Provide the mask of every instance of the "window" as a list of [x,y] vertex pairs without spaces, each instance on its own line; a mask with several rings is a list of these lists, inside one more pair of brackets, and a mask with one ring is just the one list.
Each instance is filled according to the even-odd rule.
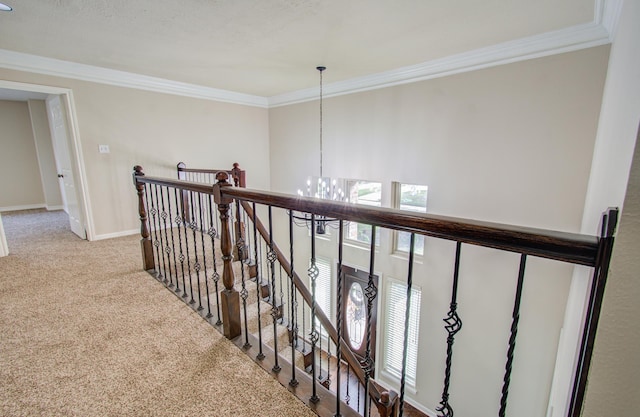
[[[388,280],[386,291],[387,306],[385,327],[384,352],[384,370],[389,374],[399,379],[401,378],[403,355],[403,348],[407,291],[407,286],[403,283],[393,280]],[[408,343],[406,369],[406,379],[409,384],[415,386],[417,363],[419,328],[419,316],[421,300],[421,292],[419,288],[412,287],[408,331]]]
[[[331,310],[332,303],[331,296],[332,281],[331,264],[329,260],[322,258],[316,258],[316,266],[318,269],[319,274],[316,280],[315,298],[317,306],[331,319],[332,308]],[[320,324],[316,317],[316,326]],[[309,287],[311,290],[311,282]]]
[[[377,182],[354,180],[346,180],[346,187],[347,193],[346,197],[349,202],[356,204],[366,205],[380,207],[381,205],[382,184]],[[370,243],[372,226],[355,222],[348,222],[347,229],[346,239],[364,243]],[[376,246],[380,245],[379,227],[376,230]]]
[[[428,187],[423,185],[405,184],[394,182],[394,207],[403,210],[424,213],[427,211],[427,197]],[[411,234],[408,232],[396,232],[395,235],[394,251],[408,253],[410,248],[410,238]],[[420,255],[424,255],[424,245],[425,239],[423,235],[416,234],[414,249],[415,254]]]

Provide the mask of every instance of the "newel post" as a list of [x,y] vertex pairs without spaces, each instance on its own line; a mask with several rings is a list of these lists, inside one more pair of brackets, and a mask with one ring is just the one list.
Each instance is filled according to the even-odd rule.
[[223,271],[222,278],[224,289],[221,293],[221,299],[223,330],[224,335],[229,339],[233,339],[241,334],[240,304],[238,291],[233,288],[235,282],[232,263],[233,259],[232,252],[232,245],[229,210],[233,199],[222,195],[224,187],[232,186],[228,181],[229,175],[225,172],[220,172],[216,174],[216,183],[213,187],[213,191],[214,200],[218,207],[221,222],[220,231],[221,248],[223,264]]
[[133,169],[133,179],[134,185],[137,191],[138,199],[138,206],[139,216],[141,224],[140,228],[141,238],[140,242],[141,246],[143,264],[144,270],[154,270],[155,266],[152,247],[152,243],[150,237],[146,207],[144,197],[145,184],[138,181],[138,177],[141,177],[145,175],[141,166],[137,165]]

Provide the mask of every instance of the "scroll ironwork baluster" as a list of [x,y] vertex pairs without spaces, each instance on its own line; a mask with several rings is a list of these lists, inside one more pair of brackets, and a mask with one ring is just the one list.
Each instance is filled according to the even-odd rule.
[[[211,310],[210,296],[209,285],[208,277],[209,277],[207,266],[206,252],[205,245],[205,238],[204,236],[207,231],[205,228],[205,224],[206,218],[204,214],[204,210],[202,202],[204,201],[204,196],[201,194],[197,194],[199,195],[200,207],[199,213],[200,217],[201,231],[200,236],[202,248],[203,263],[204,267],[204,277],[205,287],[207,302],[207,313],[206,318],[212,317]],[[215,258],[213,261],[215,262]]]
[[155,199],[155,203],[154,210],[158,214],[157,218],[153,215],[157,222],[156,227],[157,237],[159,234],[159,239],[156,240],[155,244],[158,251],[158,257],[162,256],[162,273],[157,278],[163,278],[162,282],[167,283],[166,272],[166,262],[165,258],[163,238],[162,233],[161,221],[160,208],[158,197],[158,186],[154,184],[152,193],[153,193]]
[[262,339],[261,310],[260,306],[262,298],[261,295],[261,278],[258,260],[258,246],[257,228],[256,207],[256,203],[253,201],[252,206],[253,211],[252,215],[254,248],[254,259],[256,271],[256,284],[257,306],[258,337],[259,351],[256,357],[258,360],[262,360],[266,357],[263,352]]
[[158,186],[155,183],[149,192],[151,195],[151,216],[153,219],[153,234],[155,238],[153,241],[153,246],[156,250],[156,257],[158,260],[157,264],[158,266],[158,272],[155,277],[160,281],[165,277],[162,273],[162,269],[160,253],[161,253],[160,248],[162,244],[161,240],[158,237],[158,226],[159,222],[158,210],[156,207],[158,200],[156,197],[156,193]]
[[[185,242],[187,265],[187,270],[189,277],[189,289],[191,300],[190,298],[189,304],[194,304],[195,302],[193,288],[193,275],[191,265],[191,259],[190,255],[189,246],[188,232],[187,227],[191,228],[192,220],[191,216],[189,211],[183,211],[183,225],[185,238]],[[189,192],[183,192],[183,209],[185,208],[188,210],[191,205],[189,198]],[[182,298],[187,298],[186,290]],[[186,221],[188,217],[189,221]],[[186,203],[186,208],[184,205]]]
[[214,284],[216,301],[217,318],[216,325],[222,324],[220,317],[220,306],[219,289],[218,285],[220,278],[217,268],[215,248],[215,239],[217,236],[217,231],[214,226],[213,215],[214,210],[212,201],[212,197],[210,194],[208,198],[209,202],[209,214],[210,226],[208,230],[209,235],[211,240],[212,249],[213,265],[213,274],[212,276]]
[[294,308],[296,307],[295,298],[295,286],[293,281],[294,273],[294,260],[293,237],[293,214],[290,210],[289,215],[289,235],[290,257],[290,272],[289,277],[290,281],[291,299],[292,308],[290,320],[291,324],[291,330],[292,338],[291,343],[292,365],[291,373],[292,373],[291,379],[289,382],[289,386],[295,387],[299,384],[295,372],[296,368],[295,359],[295,355],[298,329],[295,320],[295,313]]
[[183,293],[182,297],[186,297],[186,291],[185,274],[184,265],[185,257],[183,252],[182,239],[182,233],[181,226],[184,222],[184,219],[180,216],[181,211],[180,206],[178,200],[178,189],[174,187],[174,192],[176,208],[177,214],[176,212],[175,222],[177,227],[179,244],[180,253],[178,258],[180,262],[181,268]]
[[[240,269],[241,273],[241,288],[240,297],[242,298],[243,306],[244,317],[245,337],[245,342],[243,346],[246,349],[250,348],[251,346],[248,339],[248,330],[247,305],[248,292],[246,288],[245,273],[245,268],[243,263],[244,256],[244,252],[246,248],[243,236],[243,233],[238,233],[237,238],[236,245],[238,253]],[[236,199],[236,210],[237,218],[240,218],[240,209],[239,200]]]
[[519,312],[521,300],[526,261],[527,255],[523,254],[521,256],[519,272],[516,291],[512,320],[511,330],[507,355],[507,361],[505,367],[505,372],[501,398],[500,402],[499,417],[504,417],[506,410],[508,392],[512,368],[517,333],[520,313]]
[[[173,279],[171,271],[171,248],[169,245],[168,231],[167,224],[167,219],[169,216],[166,210],[165,205],[165,199],[162,185],[160,189],[161,215],[160,216],[162,219],[165,238],[165,244],[163,248],[166,255],[168,267],[168,273],[169,277],[168,282],[168,286],[169,288],[173,286]],[[167,274],[165,268],[165,278]],[[165,279],[165,284],[167,282]]]
[[311,310],[311,328],[309,336],[311,343],[311,359],[312,381],[312,395],[309,400],[313,403],[317,403],[320,399],[317,395],[316,364],[315,353],[316,355],[316,344],[319,338],[318,332],[315,325],[316,311],[316,282],[319,275],[319,270],[316,264],[316,250],[315,227],[315,214],[311,214],[311,264],[308,271],[311,284],[312,297]]
[[278,341],[277,328],[277,322],[279,314],[279,310],[276,299],[276,287],[275,264],[277,256],[274,250],[273,233],[272,207],[268,206],[269,236],[269,250],[267,257],[270,266],[271,282],[272,289],[271,294],[271,298],[272,306],[271,313],[273,320],[273,332],[274,354],[274,364],[272,371],[277,373],[281,371],[281,367],[279,365]]
[[445,324],[445,329],[448,333],[447,342],[447,347],[444,384],[440,406],[436,408],[439,417],[453,417],[454,413],[449,401],[449,390],[451,373],[453,350],[453,346],[456,333],[462,328],[462,322],[457,313],[457,294],[459,278],[459,273],[461,250],[461,242],[457,242],[456,249],[452,294],[450,305],[450,309],[444,320]]
[[366,343],[364,363],[363,367],[365,372],[364,403],[364,416],[369,417],[370,413],[369,403],[367,400],[369,397],[369,383],[374,365],[371,355],[372,323],[372,318],[373,302],[377,295],[377,288],[374,282],[375,248],[376,226],[372,224],[371,229],[370,260],[368,285],[365,290],[365,295],[367,299],[367,326]]
[[198,301],[199,301],[197,309],[199,311],[203,309],[202,303],[201,290],[200,272],[202,267],[199,261],[197,243],[197,238],[196,231],[198,228],[197,222],[197,218],[195,215],[195,200],[193,191],[190,192],[191,200],[191,228],[193,236],[194,246],[194,269],[196,273],[196,279],[198,288]]
[[171,192],[167,187],[167,200],[168,206],[169,224],[171,225],[170,229],[171,237],[171,251],[173,255],[173,260],[175,280],[175,292],[178,293],[182,290],[180,290],[179,279],[177,262],[174,231],[173,223],[174,221],[173,213],[171,207]]
[[160,259],[158,253],[158,245],[156,245],[157,238],[157,234],[155,222],[155,215],[156,211],[154,207],[153,202],[152,186],[150,183],[149,186],[145,188],[146,200],[149,205],[148,210],[151,217],[149,220],[150,230],[149,235],[151,239],[152,251],[155,260],[154,263],[154,268],[156,279],[160,279],[158,278],[161,277],[160,266]]

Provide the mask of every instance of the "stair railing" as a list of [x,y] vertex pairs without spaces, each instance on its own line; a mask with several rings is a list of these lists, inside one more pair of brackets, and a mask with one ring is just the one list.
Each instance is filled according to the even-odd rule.
[[[174,190],[177,230],[182,224],[186,236],[187,226],[194,231],[193,241],[197,242],[195,229],[205,234],[203,210],[211,216],[213,205],[205,202],[212,197],[220,214],[219,234],[209,232],[214,243],[213,235],[219,236],[223,265],[222,309],[224,333],[230,340],[242,335],[239,297],[244,305],[246,348],[250,346],[246,321],[246,306],[247,294],[244,267],[240,268],[242,289],[237,292],[232,259],[233,238],[229,224],[234,203],[237,223],[242,216],[254,224],[254,262],[258,263],[257,247],[264,246],[272,287],[270,298],[275,333],[276,319],[282,316],[283,305],[276,305],[275,261],[290,279],[291,307],[288,319],[290,328],[290,342],[292,347],[298,342],[297,293],[308,304],[335,344],[342,347],[335,353],[348,364],[347,372],[354,372],[365,388],[364,415],[370,416],[369,397],[375,402],[380,416],[402,415],[404,404],[404,365],[399,397],[393,392],[380,387],[373,379],[369,345],[370,325],[367,334],[367,355],[360,361],[344,343],[344,338],[321,310],[315,308],[314,289],[309,291],[294,269],[292,215],[296,212],[340,220],[339,263],[342,263],[343,223],[350,221],[371,225],[373,238],[376,226],[410,233],[412,242],[416,234],[457,242],[450,309],[445,318],[445,329],[448,334],[444,385],[440,405],[436,408],[439,417],[453,416],[449,390],[455,336],[463,324],[457,312],[457,292],[461,250],[464,245],[476,245],[520,254],[520,262],[498,416],[505,416],[519,323],[520,309],[527,258],[532,256],[592,267],[593,273],[568,417],[578,417],[581,410],[592,351],[610,260],[618,214],[617,209],[610,209],[603,215],[602,232],[599,237],[513,226],[382,208],[353,205],[231,186],[227,172],[216,173],[216,184],[212,185],[143,176],[141,167],[135,167],[134,180],[139,199],[143,261],[146,270],[155,269],[159,278],[165,273],[164,282],[179,285],[175,252],[169,245],[169,240],[173,245],[174,231],[167,233],[166,217],[172,218],[171,207],[165,208],[164,203],[171,200],[163,194]],[[272,208],[285,209],[289,216],[290,251],[288,260],[274,242],[271,218]],[[369,282],[364,292],[367,299],[368,318],[378,290],[372,280],[375,261],[375,242],[371,242]],[[265,206],[269,212],[268,230],[256,217],[256,203]],[[413,249],[411,244],[408,267],[407,292],[410,301]],[[235,245],[241,255],[247,252],[243,235],[235,233]],[[189,196],[189,210],[177,200],[178,191]],[[293,366],[289,385],[295,388],[298,384]],[[274,372],[280,371],[276,347]],[[171,255],[173,251],[174,278],[171,278]],[[340,395],[338,395],[336,415],[340,415]],[[186,293],[184,272],[182,278],[182,291]],[[280,276],[280,296],[285,289]],[[200,239],[204,253],[205,243],[203,235]],[[264,358],[261,342],[259,357]],[[188,212],[195,221],[187,221]],[[296,359],[292,348],[292,365]],[[201,265],[196,256],[195,265]],[[258,230],[261,237],[261,244],[257,236]],[[407,344],[405,331],[404,350]]]

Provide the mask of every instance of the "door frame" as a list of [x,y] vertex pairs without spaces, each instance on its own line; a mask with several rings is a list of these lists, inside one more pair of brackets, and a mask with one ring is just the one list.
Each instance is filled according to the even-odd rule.
[[0,80],[0,88],[42,93],[47,94],[64,96],[62,101],[67,113],[68,127],[70,139],[70,156],[72,168],[77,174],[75,178],[78,202],[82,216],[87,240],[95,240],[95,234],[94,225],[88,190],[88,183],[82,150],[75,106],[75,102],[72,89],[50,86],[9,81],[5,80]]

